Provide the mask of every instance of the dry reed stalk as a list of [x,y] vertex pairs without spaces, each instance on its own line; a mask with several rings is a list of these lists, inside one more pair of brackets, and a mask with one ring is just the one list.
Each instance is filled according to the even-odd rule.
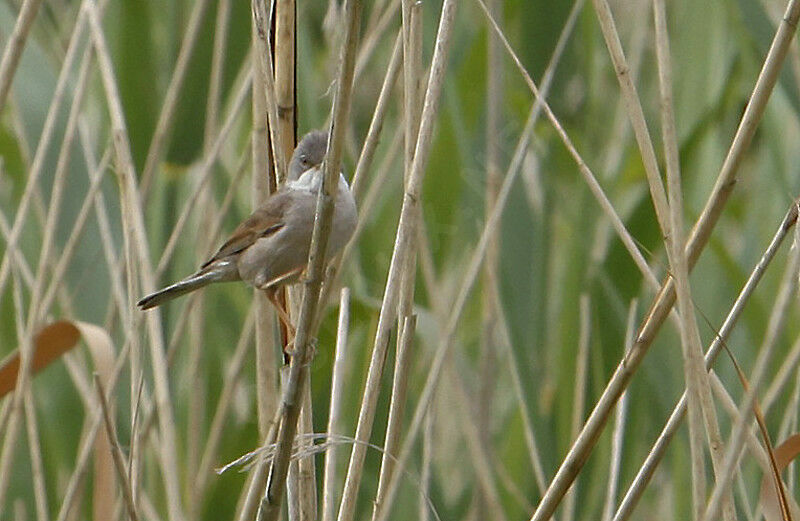
[[[295,0],[276,0],[275,5],[275,43],[274,56],[275,96],[278,112],[277,128],[280,145],[283,149],[283,158],[291,158],[296,142],[295,72],[296,40],[295,28],[296,24],[296,7]],[[285,180],[278,178],[278,184]]]
[[[398,448],[406,397],[408,372],[416,322],[412,317],[417,265],[417,253],[419,241],[411,239],[405,257],[405,264],[401,266],[401,278],[397,308],[398,331],[396,349],[396,362],[387,427],[380,469],[378,487],[373,505],[373,520],[379,511],[393,470],[393,458],[396,454]],[[411,0],[402,0],[402,7],[403,92],[404,134],[405,139],[404,156],[404,188],[409,189],[408,184],[413,166],[417,139],[420,127],[422,82],[424,78],[422,63],[422,5]],[[414,223],[421,222],[421,208],[416,204],[410,218]]]
[[[793,28],[800,13],[800,5],[794,0],[788,4],[785,18],[778,30],[733,141],[716,181],[715,186],[691,234],[687,245],[688,265],[692,268],[708,240],[734,185],[736,172],[754,133],[776,81],[793,34]],[[579,471],[598,438],[618,398],[632,377],[672,307],[675,297],[673,281],[668,279],[657,296],[648,314],[640,328],[636,343],[631,351],[619,365],[561,466],[531,521],[543,521],[549,518]],[[519,61],[514,60],[532,90],[535,86]],[[501,32],[494,22],[495,31]],[[559,131],[563,139],[567,135]],[[513,52],[509,44],[506,49]]]
[[669,236],[669,208],[666,195],[659,170],[654,147],[647,126],[639,97],[630,75],[630,72],[607,0],[592,0],[595,10],[620,86],[620,91],[624,99],[630,120],[642,158],[645,171],[657,219],[664,238]]
[[389,333],[397,315],[398,292],[404,268],[409,265],[407,261],[410,245],[416,238],[416,217],[420,215],[417,208],[420,203],[421,187],[429,154],[434,121],[438,112],[438,104],[444,77],[456,5],[453,0],[444,0],[431,67],[431,72],[425,98],[413,163],[406,185],[392,258],[379,316],[377,329],[355,437],[357,441],[352,450],[338,521],[350,521],[353,517],[366,449],[363,443],[369,439],[376,410],[381,378],[389,339]]
[[94,378],[103,418],[106,430],[106,434],[111,443],[111,452],[115,469],[119,480],[125,505],[129,516],[132,521],[138,521],[139,518],[135,504],[130,482],[126,473],[126,464],[119,443],[104,389],[99,374],[95,373]]
[[[97,54],[100,73],[109,111],[120,185],[121,199],[128,279],[128,298],[132,308],[137,286],[134,275],[138,270],[145,291],[152,291],[154,287],[141,208],[138,204],[138,191],[124,115],[111,60],[102,29],[96,5],[90,2],[86,9],[90,23],[92,39]],[[148,315],[147,320],[152,367],[155,385],[155,394],[161,438],[159,448],[161,472],[165,487],[170,520],[175,521],[183,520],[176,459],[176,433],[170,398],[166,362],[158,317],[156,313]],[[129,322],[125,330],[131,334],[131,354],[138,349],[134,325]],[[134,265],[134,253],[139,270]],[[131,360],[132,370],[134,359],[132,355]],[[134,377],[139,374],[134,370]]]
[[391,394],[391,399],[381,462],[377,492],[374,500],[372,517],[374,519],[380,509],[392,474],[395,456],[398,450],[407,394],[409,373],[416,329],[416,315],[409,315],[402,319],[402,325],[398,329],[400,333],[398,341]]
[[27,444],[29,448],[35,506],[37,514],[37,519],[48,519],[48,514],[49,510],[47,500],[47,491],[45,481],[45,475],[42,455],[40,438],[36,418],[36,414],[32,391],[30,388],[24,393],[23,402],[23,406],[25,417],[27,440]]
[[[723,345],[727,340],[750,297],[759,283],[766,270],[789,231],[795,225],[797,218],[797,207],[794,203],[789,209],[769,245],[747,280],[719,330],[714,340],[709,347],[705,356],[707,368],[711,366]],[[627,491],[614,517],[614,521],[622,521],[628,519],[654,473],[664,454],[665,450],[681,423],[686,412],[686,391],[674,408],[667,422]]]
[[274,66],[270,43],[271,39],[271,26],[274,0],[270,0],[270,10],[266,11],[265,0],[257,0],[252,3],[253,24],[255,29],[254,40],[255,50],[254,59],[261,64],[255,71],[260,73],[259,78],[253,78],[256,82],[260,81],[263,85],[264,104],[261,108],[267,112],[266,131],[269,137],[269,143],[272,154],[271,158],[274,169],[276,183],[286,179],[287,165],[288,161],[279,137],[280,118],[276,92],[275,79],[273,75]]
[[[624,445],[624,434],[627,421],[628,397],[628,392],[624,391],[616,407],[614,427],[611,442],[610,464],[606,495],[602,517],[602,521],[611,521],[613,515],[618,492],[621,463]],[[626,341],[626,352],[633,343],[635,333],[637,300],[633,299],[629,307],[625,337]]]
[[[570,438],[574,439],[578,434],[585,413],[589,347],[591,339],[591,317],[590,296],[585,293],[580,296],[579,307],[579,336],[575,367],[574,384]],[[566,494],[562,520],[571,521],[575,518],[575,503],[578,492],[577,484]]]
[[[371,209],[374,198],[370,198],[369,193],[364,197],[364,185],[367,171],[371,169],[375,151],[379,142],[387,109],[391,98],[391,92],[394,85],[399,71],[400,63],[402,35],[398,34],[392,54],[365,140],[361,150],[351,183],[351,190],[356,202],[359,214],[359,218],[353,235],[341,254],[329,265],[325,283],[322,289],[320,300],[321,306],[328,302],[330,292],[337,286],[341,275],[341,267],[345,265],[354,249]],[[370,189],[380,187],[379,180],[384,178],[392,161],[386,161],[373,177],[373,183]],[[394,148],[386,156],[387,160],[395,155]],[[398,129],[396,136],[401,135]],[[375,198],[379,194],[374,192]]]
[[33,345],[33,336],[24,326],[22,292],[16,271],[12,264],[12,294],[14,301],[15,309],[20,311],[14,315],[17,336],[19,343],[20,361],[15,390],[9,409],[9,415],[6,426],[2,450],[0,454],[0,504],[5,504],[5,495],[7,491],[12,470],[12,464],[18,436],[20,419],[22,412],[22,400],[29,384]]
[[[770,362],[776,343],[772,338],[782,329],[779,323],[785,319],[785,309],[795,297],[795,292],[783,287],[775,306],[775,312],[771,315],[764,341],[759,348],[757,357],[749,379],[745,394],[740,403],[739,416],[731,428],[731,434],[726,446],[724,460],[720,477],[716,482],[702,518],[704,520],[709,520],[717,518],[719,509],[724,507],[723,502],[728,493],[732,478],[738,465],[739,457],[756,403],[756,397],[759,387]],[[790,263],[796,273],[800,264],[800,256],[794,255]],[[795,221],[797,214],[796,201],[795,203]]]
[[429,506],[425,499],[429,494],[433,455],[433,440],[435,421],[435,404],[432,403],[427,410],[422,438],[422,456],[420,476],[420,482],[421,496],[419,502],[419,512],[418,517],[419,521],[429,521]]
[[[260,291],[254,289],[254,297],[256,321],[255,326],[255,346],[257,403],[259,438],[263,440],[274,427],[270,422],[275,417],[278,406],[278,391],[279,387],[277,370],[278,362],[275,352],[274,337],[274,321],[268,298]],[[261,48],[255,18],[252,27],[252,45],[253,59],[251,63],[253,80],[252,103],[252,132],[251,136],[253,207],[257,207],[274,189],[270,182],[273,176],[269,174],[271,164],[268,155],[269,135],[266,106],[266,86],[263,79],[266,74],[263,70],[264,64],[260,56]]]
[[[29,169],[26,185],[16,212],[13,224],[6,243],[6,253],[0,266],[0,292],[4,289],[10,273],[10,259],[15,253],[17,247],[16,243],[25,224],[29,207],[38,191],[37,186],[44,167],[47,152],[51,142],[61,107],[69,80],[69,74],[74,64],[86,24],[85,7],[90,0],[84,0],[78,15],[56,83],[37,147]],[[102,2],[100,7],[101,12],[107,2]]]
[[[376,18],[377,23],[368,25],[361,42],[359,52],[356,60],[355,71],[354,75],[356,79],[360,78],[369,60],[373,56],[378,43],[380,42],[390,26],[395,20],[395,16],[397,9],[400,4],[400,0],[392,0],[392,2],[378,19]],[[374,6],[371,15],[377,14],[376,6]]]
[[9,95],[14,77],[31,28],[38,12],[42,0],[25,0],[21,8],[13,29],[6,44],[0,63],[0,113],[2,113]]
[[[344,400],[344,381],[346,377],[348,346],[348,338],[350,322],[350,288],[342,288],[340,298],[334,362],[332,371],[331,394],[327,428],[327,433],[332,436],[341,435],[343,430],[341,413]],[[339,460],[337,447],[332,445],[326,450],[323,474],[323,482],[324,486],[322,500],[323,504],[322,521],[333,521],[335,514],[337,490],[336,469]]]
[[143,201],[148,199],[151,184],[164,150],[168,143],[178,103],[189,66],[205,17],[206,12],[209,4],[209,0],[199,0],[194,3],[187,27],[184,33],[176,62],[150,143],[144,167],[142,171],[140,189]]
[[[716,478],[720,479],[722,441],[707,372],[705,367],[699,330],[696,319],[690,286],[688,264],[683,248],[685,240],[683,214],[684,210],[681,183],[680,162],[673,110],[671,61],[666,20],[666,10],[663,1],[654,0],[654,18],[660,98],[662,133],[663,135],[669,197],[669,225],[670,233],[666,244],[677,295],[677,307],[680,315],[679,328],[684,359],[684,371],[688,396],[688,404],[693,494],[696,520],[700,516],[705,498],[705,463],[701,425],[705,427],[706,438]],[[727,521],[736,519],[732,493],[724,497],[723,518]]]
[[288,378],[282,394],[281,422],[277,438],[277,445],[266,492],[259,507],[259,520],[270,521],[278,517],[296,430],[301,398],[305,388],[310,360],[310,342],[315,333],[312,329],[315,323],[325,263],[325,251],[331,227],[336,194],[335,187],[340,170],[345,128],[350,109],[355,51],[357,46],[359,21],[361,5],[360,0],[348,0],[345,7],[346,24],[341,52],[341,58],[333,109],[332,125],[324,169],[324,177],[317,205],[309,256],[308,277],[303,289],[303,295],[294,344],[295,351],[291,358]]

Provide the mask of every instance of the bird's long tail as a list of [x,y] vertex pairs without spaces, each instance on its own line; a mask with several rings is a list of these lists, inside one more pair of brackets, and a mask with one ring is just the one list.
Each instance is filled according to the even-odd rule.
[[233,262],[219,261],[196,273],[141,299],[137,304],[142,310],[148,309],[159,306],[168,301],[203,287],[209,284],[216,282],[237,280],[240,277]]

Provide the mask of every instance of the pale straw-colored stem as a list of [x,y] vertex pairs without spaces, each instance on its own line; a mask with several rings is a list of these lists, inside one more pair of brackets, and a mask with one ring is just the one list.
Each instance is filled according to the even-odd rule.
[[98,395],[107,436],[111,443],[111,452],[115,470],[116,470],[122,492],[124,503],[131,521],[138,521],[139,518],[134,500],[130,483],[126,471],[127,466],[125,462],[111,415],[104,388],[101,381],[99,374],[95,373],[94,379]]
[[[705,355],[706,367],[711,366],[730,335],[744,308],[791,228],[797,221],[797,204],[792,204],[769,245],[756,266],[755,266]],[[614,517],[614,521],[623,521],[629,518],[662,458],[669,443],[683,420],[687,407],[686,392],[684,392],[643,464],[628,489]]]
[[366,447],[363,443],[369,440],[375,415],[380,385],[389,339],[389,334],[396,317],[402,271],[408,264],[407,259],[411,243],[416,240],[417,229],[416,220],[419,216],[418,207],[420,203],[421,190],[432,139],[433,127],[438,111],[438,106],[446,69],[449,46],[454,23],[456,2],[452,0],[445,0],[442,9],[430,74],[412,166],[406,185],[396,238],[385,289],[363,397],[355,436],[357,441],[352,450],[338,521],[351,521],[354,517],[357,494],[360,486]]
[[322,188],[318,198],[307,269],[307,280],[303,288],[303,294],[294,345],[295,351],[291,358],[287,380],[282,393],[281,420],[268,486],[260,505],[258,517],[260,521],[272,521],[278,518],[296,431],[302,396],[307,382],[311,351],[310,344],[315,332],[315,324],[325,264],[325,253],[333,219],[337,182],[340,170],[346,124],[349,115],[353,81],[353,68],[357,44],[361,5],[360,0],[348,0],[345,7],[345,29],[333,108],[332,127],[325,160]]
[[[342,408],[344,401],[344,387],[347,365],[348,342],[350,319],[350,288],[342,288],[340,300],[334,362],[332,371],[331,396],[328,419],[327,433],[331,436],[341,435],[343,430],[342,423]],[[339,459],[339,450],[332,444],[326,451],[323,475],[323,510],[322,521],[333,521],[335,514],[337,490],[336,470]]]
[[[90,23],[92,39],[97,55],[101,78],[108,105],[121,193],[121,203],[126,250],[125,260],[128,274],[128,298],[132,307],[135,291],[138,287],[134,278],[137,264],[144,289],[149,292],[154,289],[153,279],[143,221],[142,208],[138,203],[139,199],[136,178],[122,105],[110,56],[96,6],[90,1],[86,10]],[[179,521],[183,519],[176,456],[176,435],[169,390],[166,362],[158,313],[151,313],[147,317],[150,350],[160,430],[160,440],[159,451],[162,477],[165,487],[170,521]],[[132,335],[131,352],[138,350],[136,335]],[[129,322],[126,327],[132,334],[135,329],[135,324]]]
[[[706,244],[735,183],[735,175],[754,134],[776,81],[791,41],[800,11],[800,4],[795,0],[790,0],[784,20],[778,30],[751,97],[711,194],[690,236],[686,246],[688,269],[692,268]],[[533,516],[531,521],[544,521],[551,516],[566,491],[574,480],[595,444],[617,400],[626,387],[674,304],[675,294],[672,279],[668,279],[654,301],[650,311],[640,327],[638,337],[631,351],[618,366],[578,437],[575,441]]]
[[399,445],[402,423],[404,415],[412,350],[416,331],[416,315],[409,315],[403,319],[403,323],[399,330],[398,348],[396,355],[390,405],[383,448],[378,487],[373,505],[373,520],[379,511],[389,483]]
[[[578,345],[575,364],[571,427],[570,434],[571,439],[577,436],[584,417],[586,394],[589,346],[591,339],[591,304],[589,295],[584,293],[580,296],[579,305],[579,317],[580,323]],[[572,521],[575,517],[575,505],[578,489],[577,485],[570,490],[565,499],[563,521]]]
[[2,113],[9,95],[14,77],[31,28],[38,12],[42,0],[25,0],[21,8],[13,29],[9,37],[0,60],[0,113]]
[[[683,247],[685,241],[680,163],[673,108],[671,59],[666,21],[666,10],[663,0],[653,0],[660,99],[661,119],[669,198],[669,228],[671,233],[667,234],[667,250],[677,294],[677,305],[680,317],[679,325],[684,361],[684,372],[688,397],[688,403],[693,500],[695,511],[695,518],[699,518],[705,498],[705,462],[702,429],[703,425],[716,478],[720,479],[722,441],[709,381],[703,358],[703,351],[690,288],[688,264]],[[732,494],[726,494],[722,519],[733,521],[735,512]]]
[[625,102],[630,120],[642,157],[646,175],[659,226],[664,237],[669,237],[669,210],[666,193],[662,182],[654,149],[638,94],[631,78],[630,72],[607,0],[592,0],[595,10],[620,86],[620,90]]
[[[614,511],[618,492],[620,471],[624,445],[624,437],[627,420],[627,413],[628,393],[626,390],[622,395],[616,407],[614,428],[612,434],[609,475],[602,519],[604,521],[611,521]],[[634,340],[636,324],[636,313],[638,301],[634,298],[630,303],[626,325],[626,352],[630,347]]]

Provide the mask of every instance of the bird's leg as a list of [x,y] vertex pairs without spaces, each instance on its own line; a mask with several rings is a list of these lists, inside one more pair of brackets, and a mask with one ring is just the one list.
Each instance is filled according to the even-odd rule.
[[288,335],[287,339],[287,344],[285,347],[285,352],[290,353],[293,349],[293,344],[296,330],[292,324],[291,319],[289,315],[278,298],[278,293],[273,289],[266,289],[265,292],[268,298],[275,308],[280,321],[286,329]]

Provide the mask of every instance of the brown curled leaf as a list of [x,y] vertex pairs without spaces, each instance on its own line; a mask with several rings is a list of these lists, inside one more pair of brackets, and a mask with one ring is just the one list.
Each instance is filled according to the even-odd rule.
[[[31,368],[33,375],[41,370],[68,351],[76,346],[82,334],[74,323],[69,321],[57,321],[42,328],[34,337],[34,350]],[[16,384],[20,366],[20,359],[19,348],[10,354],[0,364],[0,398],[14,390]]]
[[[766,521],[784,521],[775,487],[774,477],[766,473],[762,479],[760,491],[760,499],[764,517]],[[800,434],[795,434],[788,438],[774,449],[775,460],[780,473],[788,466],[788,465],[800,452]],[[789,497],[788,500],[792,518],[796,519],[800,518],[800,509],[795,501]]]

